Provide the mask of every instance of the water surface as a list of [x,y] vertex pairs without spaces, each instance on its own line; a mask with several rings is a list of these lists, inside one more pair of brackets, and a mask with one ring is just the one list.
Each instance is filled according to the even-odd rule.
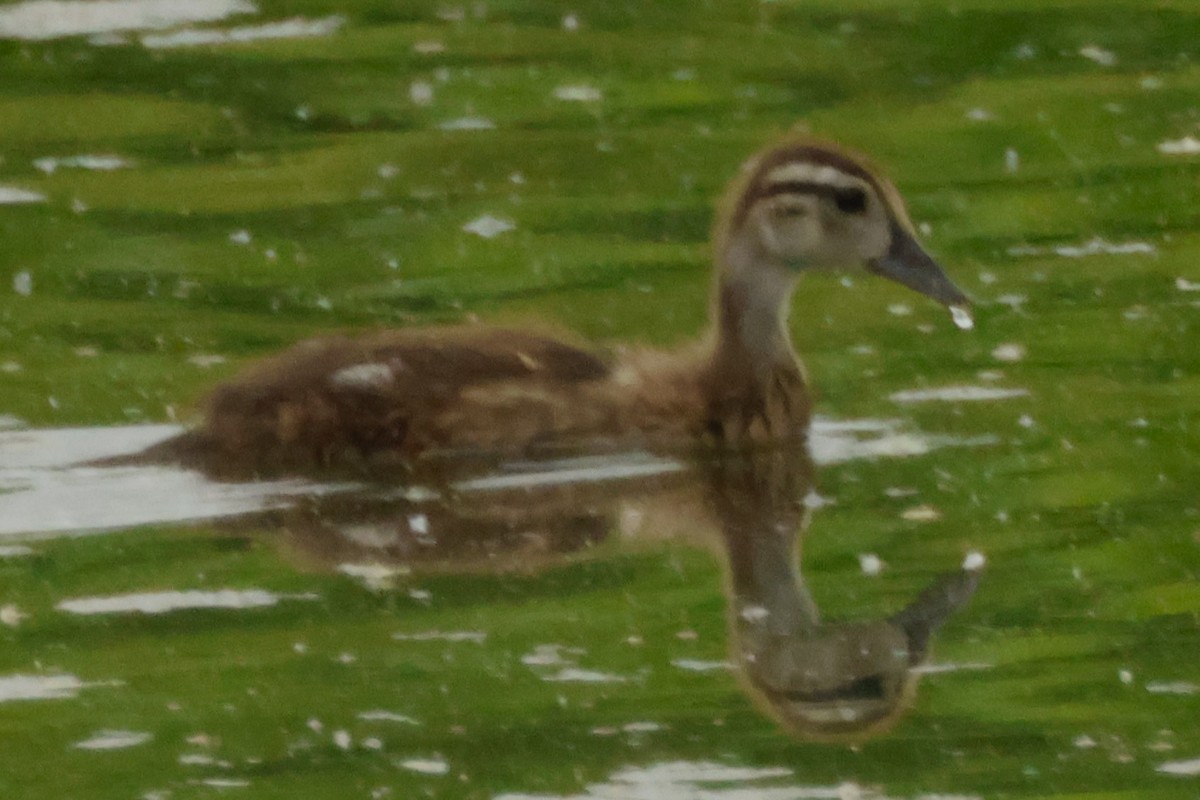
[[[594,798],[617,797],[1190,797],[1200,794],[1200,627],[1196,316],[1200,312],[1198,7],[1190,0],[796,2],[681,4],[110,1],[0,5],[0,647],[0,795],[32,798],[351,797]],[[926,245],[976,300],[974,329],[958,331],[941,308],[862,274],[807,276],[797,295],[791,325],[818,395],[812,467],[675,468],[644,459],[507,470],[451,492],[285,480],[273,485],[217,484],[187,471],[69,468],[78,460],[137,447],[185,422],[202,391],[249,360],[316,332],[473,319],[552,325],[606,348],[630,340],[669,345],[703,328],[712,203],[744,157],[797,123],[873,154],[900,186]],[[895,643],[895,620],[921,598],[947,613],[916,662],[836,662],[852,632]],[[798,686],[792,667],[824,646],[850,684]],[[822,705],[824,719],[877,719],[860,732],[803,729],[786,710],[794,702]],[[748,667],[745,653],[770,653],[775,672]],[[791,619],[792,627],[763,633],[762,619]],[[747,536],[778,525],[782,539]]]

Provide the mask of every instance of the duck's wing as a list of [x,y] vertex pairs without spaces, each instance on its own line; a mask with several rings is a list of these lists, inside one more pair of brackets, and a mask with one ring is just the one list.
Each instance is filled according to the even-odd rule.
[[312,339],[259,363],[217,388],[206,402],[204,424],[192,434],[192,444],[205,453],[204,462],[226,461],[232,469],[211,462],[200,465],[211,471],[232,474],[383,462],[401,465],[429,449],[446,445],[446,415],[469,394],[487,393],[489,387],[531,386],[563,389],[607,378],[610,367],[596,355],[546,336],[502,329],[465,328],[422,331],[387,331],[356,338]]

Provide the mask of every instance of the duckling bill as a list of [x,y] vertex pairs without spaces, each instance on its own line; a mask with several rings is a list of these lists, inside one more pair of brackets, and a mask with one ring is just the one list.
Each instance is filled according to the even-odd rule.
[[714,226],[714,283],[710,331],[701,341],[673,353],[626,347],[610,358],[540,334],[480,326],[391,331],[309,340],[260,362],[220,386],[208,397],[199,426],[131,459],[177,462],[229,477],[329,468],[408,468],[432,454],[481,452],[523,455],[566,447],[611,446],[687,447],[689,442],[722,445],[803,436],[811,413],[804,372],[788,335],[787,320],[796,279],[805,271],[858,266],[902,284],[954,309],[970,302],[919,244],[895,187],[859,157],[831,144],[795,139],[766,149],[748,160],[728,190]]

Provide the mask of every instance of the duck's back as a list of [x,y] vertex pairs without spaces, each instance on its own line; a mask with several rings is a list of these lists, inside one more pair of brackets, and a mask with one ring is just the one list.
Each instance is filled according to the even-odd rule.
[[[188,462],[212,472],[233,475],[361,465],[377,468],[405,465],[430,450],[520,448],[554,432],[555,427],[578,427],[583,422],[572,418],[571,396],[609,377],[610,367],[596,355],[545,336],[512,330],[466,327],[434,330],[386,331],[355,338],[339,337],[309,340],[258,363],[217,388],[206,402],[202,425],[173,443],[161,455]],[[510,414],[513,402],[526,406],[526,414]],[[542,414],[527,412],[541,398]]]

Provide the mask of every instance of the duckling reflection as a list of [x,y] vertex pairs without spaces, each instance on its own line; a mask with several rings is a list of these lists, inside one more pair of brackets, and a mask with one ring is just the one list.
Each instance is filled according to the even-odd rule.
[[902,611],[881,619],[824,621],[797,565],[797,538],[806,526],[808,510],[802,500],[812,487],[809,464],[781,453],[758,453],[722,462],[720,479],[712,483],[712,495],[728,562],[731,650],[750,692],[789,730],[806,738],[829,739],[865,737],[884,730],[902,715],[915,691],[918,667],[927,655],[934,632],[952,613],[963,606],[977,587],[979,571],[964,569],[945,573]]
[[934,632],[974,593],[979,571],[964,569],[944,573],[904,609],[890,615],[856,620],[824,620],[799,568],[799,543],[811,514],[805,500],[813,490],[813,465],[804,446],[740,450],[688,469],[674,469],[668,461],[635,461],[637,475],[600,481],[550,483],[554,473],[513,471],[488,483],[468,481],[437,494],[337,495],[314,498],[304,506],[269,513],[252,524],[279,528],[290,549],[306,561],[335,566],[347,572],[536,572],[561,566],[595,548],[642,548],[664,538],[700,541],[716,549],[726,566],[730,650],[746,691],[790,732],[807,739],[862,739],[887,729],[912,705],[920,663],[927,657]]

